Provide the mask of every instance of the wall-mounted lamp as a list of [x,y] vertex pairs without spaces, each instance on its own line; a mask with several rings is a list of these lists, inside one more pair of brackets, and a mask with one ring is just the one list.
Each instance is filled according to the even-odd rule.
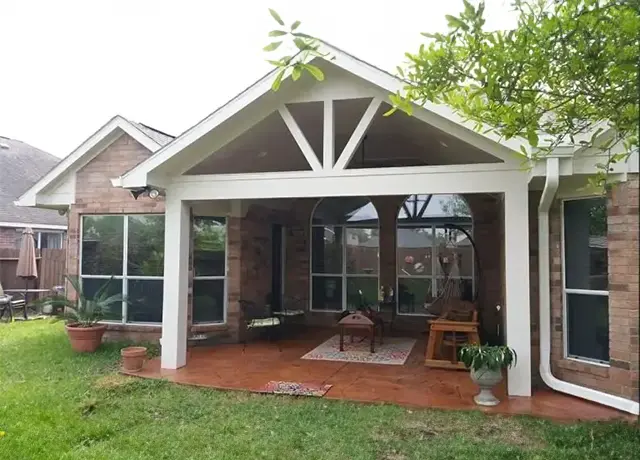
[[132,189],[131,188],[130,193],[136,201],[141,195],[147,194],[148,197],[155,200],[159,198],[163,193],[159,190],[155,188],[147,187],[142,187],[144,188]]

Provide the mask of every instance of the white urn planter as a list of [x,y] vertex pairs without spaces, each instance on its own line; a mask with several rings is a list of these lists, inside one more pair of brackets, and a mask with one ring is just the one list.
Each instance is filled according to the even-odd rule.
[[484,406],[494,406],[500,403],[500,400],[493,394],[492,389],[503,380],[502,371],[500,370],[492,370],[483,367],[477,370],[471,370],[470,375],[472,381],[480,387],[480,393],[474,396],[474,400],[476,404]]

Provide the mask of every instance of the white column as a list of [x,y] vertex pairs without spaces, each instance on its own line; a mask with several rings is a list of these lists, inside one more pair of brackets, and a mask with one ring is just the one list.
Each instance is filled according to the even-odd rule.
[[334,149],[335,151],[335,128],[334,105],[333,100],[325,100],[323,104],[323,169],[328,170],[333,170],[335,159]]
[[518,356],[518,361],[515,367],[508,371],[508,395],[513,396],[531,396],[531,333],[530,310],[530,292],[528,195],[528,185],[525,180],[521,183],[511,187],[505,192],[504,208],[505,242],[505,268],[506,344],[514,349]]
[[165,369],[176,369],[186,365],[186,359],[188,302],[188,268],[190,224],[189,206],[183,201],[170,195],[168,190],[165,206],[165,238],[162,336],[161,367]]

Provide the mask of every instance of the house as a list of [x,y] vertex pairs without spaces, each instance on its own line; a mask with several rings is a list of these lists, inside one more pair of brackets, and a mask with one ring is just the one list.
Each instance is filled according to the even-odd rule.
[[62,248],[64,243],[67,224],[67,218],[54,210],[18,207],[14,203],[26,190],[58,163],[60,159],[50,154],[18,140],[0,136],[0,248],[19,248],[23,228],[29,227],[33,228],[37,248]]
[[[121,282],[112,286],[130,299],[108,321],[110,335],[145,339],[162,337],[161,368],[174,369],[187,365],[187,337],[203,331],[229,341],[238,341],[246,334],[239,299],[264,302],[268,295],[276,305],[284,293],[304,298],[308,324],[332,324],[360,290],[370,297],[385,285],[421,301],[443,281],[434,259],[449,246],[466,251],[459,274],[477,294],[483,336],[516,349],[519,364],[508,371],[508,394],[527,397],[538,384],[638,414],[638,154],[628,162],[614,165],[610,175],[618,183],[605,195],[587,185],[601,157],[577,145],[562,145],[542,161],[523,169],[520,149],[533,150],[525,139],[502,140],[489,133],[478,133],[445,105],[414,106],[412,117],[399,112],[386,117],[388,95],[403,86],[395,77],[328,44],[322,46],[332,60],[316,59],[326,76],[322,83],[306,75],[295,82],[287,78],[276,93],[270,89],[276,72],[270,73],[175,139],[119,116],[110,120],[18,199],[20,206],[58,208],[69,212],[68,272],[79,275],[89,294],[112,275]],[[420,308],[398,309],[398,320],[405,329],[424,330],[426,320]],[[463,237],[451,229],[467,227],[475,242],[478,261]],[[606,243],[608,251],[591,254],[593,236]],[[369,255],[375,242],[377,261],[372,263]]]

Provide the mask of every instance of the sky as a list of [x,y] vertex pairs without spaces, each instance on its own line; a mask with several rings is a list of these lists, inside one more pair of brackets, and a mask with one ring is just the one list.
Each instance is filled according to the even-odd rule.
[[[458,14],[462,9],[462,0],[406,0],[399,2],[384,0],[325,0],[321,1],[289,0],[235,0],[231,1],[197,0],[0,0],[0,136],[21,140],[60,157],[66,156],[117,113],[174,135],[180,134],[268,72],[271,68],[262,49],[269,41],[267,33],[278,26],[268,14],[268,8],[276,9],[288,25],[295,20],[303,21],[300,30],[323,39],[366,61],[390,71],[403,61],[405,52],[415,50],[425,40],[419,32],[446,31],[446,14]],[[509,0],[486,0],[487,27],[494,29],[509,29],[515,22]]]

